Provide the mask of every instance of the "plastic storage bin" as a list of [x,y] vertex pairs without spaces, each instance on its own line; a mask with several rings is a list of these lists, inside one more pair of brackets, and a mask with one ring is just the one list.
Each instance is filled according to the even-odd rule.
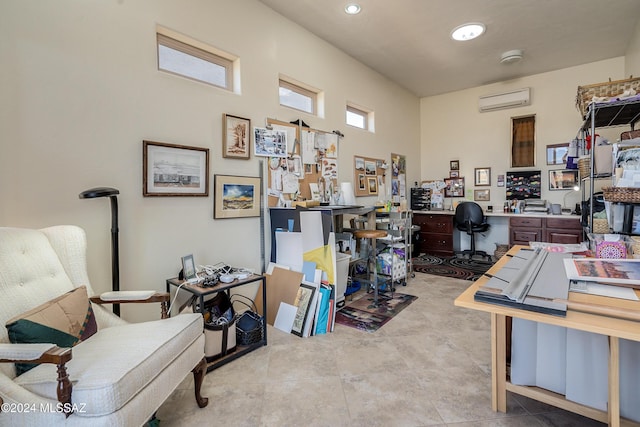
[[349,263],[351,256],[348,254],[337,252],[336,255],[336,303],[344,301],[345,297],[345,293],[347,289],[348,274],[349,268]]

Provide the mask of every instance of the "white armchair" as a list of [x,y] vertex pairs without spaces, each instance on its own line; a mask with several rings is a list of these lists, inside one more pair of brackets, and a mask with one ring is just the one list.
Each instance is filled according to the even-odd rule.
[[[202,408],[209,402],[199,394],[205,371],[203,323],[201,314],[183,314],[170,318],[134,324],[126,322],[92,300],[97,327],[97,333],[69,349],[54,348],[40,357],[36,367],[16,377],[15,362],[20,362],[9,352],[0,355],[0,403],[4,403],[0,416],[0,425],[40,426],[47,425],[135,426],[142,425],[153,417],[154,413],[190,372],[194,374],[196,403]],[[86,286],[88,295],[93,294],[86,270],[86,238],[83,230],[74,226],[56,226],[39,230],[0,227],[0,343],[9,343],[7,321],[82,285]],[[150,301],[168,301],[168,294],[154,296]],[[163,318],[167,307],[163,302]]]

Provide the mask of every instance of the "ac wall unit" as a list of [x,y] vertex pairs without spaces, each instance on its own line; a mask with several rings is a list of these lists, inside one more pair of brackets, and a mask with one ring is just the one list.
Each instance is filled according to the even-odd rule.
[[530,105],[530,87],[497,94],[486,95],[479,97],[479,112],[486,112],[529,105]]

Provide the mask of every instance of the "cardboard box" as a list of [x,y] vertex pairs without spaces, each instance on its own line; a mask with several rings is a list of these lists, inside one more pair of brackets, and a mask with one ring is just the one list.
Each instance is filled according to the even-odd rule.
[[292,207],[300,206],[303,207],[312,207],[319,206],[320,202],[319,201],[311,200],[307,200],[305,201],[293,201],[292,203]]

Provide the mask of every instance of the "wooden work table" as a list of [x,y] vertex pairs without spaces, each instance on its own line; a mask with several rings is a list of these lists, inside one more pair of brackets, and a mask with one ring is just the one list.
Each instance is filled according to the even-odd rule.
[[[474,301],[474,294],[487,281],[489,277],[483,276],[462,293],[453,303],[457,306],[491,313],[492,390],[492,407],[494,411],[506,412],[506,392],[510,391],[608,424],[612,426],[629,425],[639,425],[626,420],[620,420],[620,397],[619,338],[640,342],[640,321],[631,319],[638,318],[640,311],[640,301],[633,301],[569,292],[568,309],[565,317],[550,315],[493,304]],[[609,338],[608,385],[608,411],[606,412],[570,401],[561,395],[538,387],[514,385],[510,382],[507,373],[507,322],[508,318],[519,318],[604,335]],[[509,261],[509,256],[504,256],[489,270],[488,274],[493,274]],[[523,246],[516,246],[509,251],[508,255],[516,252]],[[565,275],[564,270],[557,275]]]

